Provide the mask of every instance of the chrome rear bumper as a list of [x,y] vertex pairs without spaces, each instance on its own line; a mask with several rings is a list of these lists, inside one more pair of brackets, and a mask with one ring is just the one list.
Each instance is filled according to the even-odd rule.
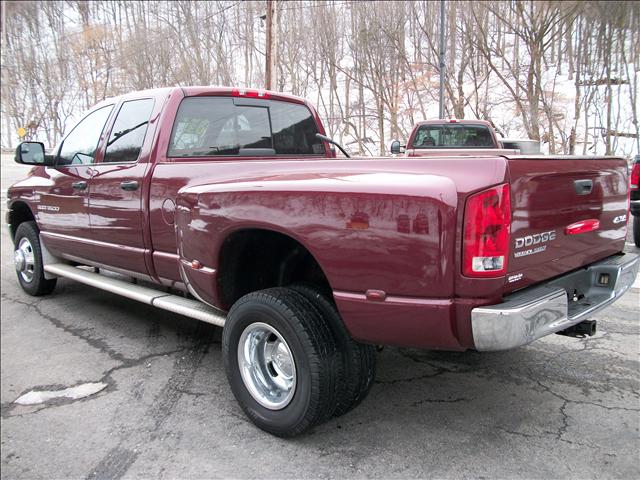
[[528,288],[505,297],[504,302],[496,305],[474,308],[471,315],[473,335],[475,346],[478,351],[494,351],[510,349],[527,344],[541,337],[564,330],[586,319],[596,312],[614,302],[629,289],[634,282],[640,265],[640,256],[627,253],[610,257],[581,269],[536,286]]

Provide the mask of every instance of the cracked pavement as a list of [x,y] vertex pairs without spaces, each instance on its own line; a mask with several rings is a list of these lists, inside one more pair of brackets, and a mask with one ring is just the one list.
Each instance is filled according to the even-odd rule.
[[[373,390],[359,408],[294,440],[281,440],[260,431],[246,419],[228,387],[221,360],[220,329],[61,278],[53,295],[33,299],[20,291],[13,269],[11,244],[3,224],[1,286],[1,478],[160,478],[249,477],[310,478],[379,477],[636,478],[640,477],[640,289],[635,288],[614,305],[598,315],[598,334],[588,339],[576,339],[554,335],[509,352],[479,354],[386,348],[378,354],[378,374]],[[108,386],[96,394],[82,399],[57,398],[42,404],[25,406],[13,402],[30,390],[59,390],[90,382],[103,382]],[[2,188],[24,169],[8,164],[3,154]]]

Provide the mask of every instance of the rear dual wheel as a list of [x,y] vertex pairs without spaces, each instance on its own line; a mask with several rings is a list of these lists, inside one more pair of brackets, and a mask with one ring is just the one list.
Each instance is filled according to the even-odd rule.
[[295,436],[328,419],[335,409],[339,362],[336,344],[329,329],[310,303],[300,293],[284,288],[274,288],[247,294],[238,300],[229,311],[223,332],[223,355],[226,373],[233,393],[246,415],[260,428],[277,436],[286,437]]
[[328,297],[310,285],[300,284],[292,287],[312,303],[331,330],[341,358],[341,368],[339,372],[337,404],[334,413],[335,417],[342,416],[360,404],[371,390],[375,378],[376,360],[376,352],[373,346],[357,342],[351,338],[345,327],[334,303],[330,301]]
[[375,353],[372,347],[362,345],[351,340],[334,306],[311,287],[301,285],[290,288],[274,288],[248,294],[237,301],[229,311],[223,333],[223,355],[226,373],[233,393],[245,413],[259,428],[280,437],[292,437],[326,421],[334,415],[342,415],[361,402],[371,388],[375,371]]

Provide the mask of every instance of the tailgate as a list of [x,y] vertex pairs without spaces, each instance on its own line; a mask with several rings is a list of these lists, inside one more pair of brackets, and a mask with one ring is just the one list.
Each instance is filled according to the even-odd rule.
[[[627,196],[627,170],[626,161],[618,158],[572,157],[508,157],[511,188],[512,221],[511,238],[511,248],[508,269],[506,293],[571,271],[623,250],[626,234]],[[571,234],[567,233],[567,227],[586,220],[594,230]]]

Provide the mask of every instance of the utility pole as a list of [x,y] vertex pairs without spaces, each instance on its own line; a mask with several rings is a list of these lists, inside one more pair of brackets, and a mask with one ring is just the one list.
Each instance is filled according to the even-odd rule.
[[266,54],[265,77],[265,87],[267,90],[276,89],[277,69],[277,34],[278,30],[277,7],[277,0],[267,0],[266,23]]
[[445,114],[444,101],[445,64],[445,0],[440,0],[440,57],[439,61],[440,75],[439,107],[439,118],[443,119]]
[[[7,28],[7,1],[1,1],[1,19],[0,62],[3,66],[1,75],[3,85],[6,89],[10,81],[10,75],[7,64],[8,37]],[[4,120],[7,136],[1,135],[2,129],[2,125],[0,122],[0,136],[7,139],[7,146],[10,150],[12,147],[12,136],[10,118],[9,113],[5,107],[4,116]],[[15,62],[12,58],[10,61]],[[10,67],[15,69],[15,66]]]

